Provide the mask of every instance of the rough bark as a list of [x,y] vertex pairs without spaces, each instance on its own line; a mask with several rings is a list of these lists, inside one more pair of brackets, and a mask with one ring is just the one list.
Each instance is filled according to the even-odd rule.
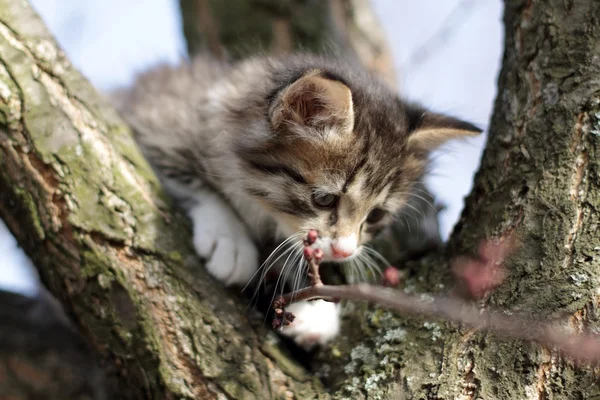
[[171,211],[156,179],[138,151],[127,129],[106,103],[69,63],[37,16],[25,2],[0,0],[0,208],[0,215],[38,268],[43,282],[62,303],[118,385],[108,398],[155,398],[164,399],[203,398],[258,399],[286,397],[291,391],[301,398],[317,398],[322,386],[281,351],[258,317],[244,313],[245,306],[208,277],[190,249],[187,221]]
[[[471,249],[479,238],[505,235],[514,229],[522,244],[511,265],[512,279],[490,299],[489,305],[529,311],[538,316],[563,318],[575,330],[597,331],[600,279],[600,74],[600,2],[576,0],[527,1],[507,0],[505,13],[506,45],[491,132],[473,190],[466,203],[466,209],[455,232],[452,247],[459,251]],[[550,349],[499,342],[492,337],[463,335],[457,339],[462,351],[470,361],[470,365],[456,372],[473,385],[472,392],[481,397],[559,399],[597,398],[600,392],[597,370],[573,367]]]

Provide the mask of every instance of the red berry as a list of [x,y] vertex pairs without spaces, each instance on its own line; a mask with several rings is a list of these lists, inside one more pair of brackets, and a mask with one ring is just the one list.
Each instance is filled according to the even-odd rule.
[[322,249],[317,249],[315,250],[314,251],[314,257],[316,261],[321,261],[324,255]]
[[273,308],[277,309],[278,308],[284,308],[286,304],[286,302],[284,298],[280,296],[273,304]]
[[317,231],[313,229],[314,230],[310,230],[307,235],[306,240],[309,244],[311,244],[315,243],[318,237],[318,233]]
[[307,261],[311,260],[314,254],[314,250],[313,248],[309,246],[305,246],[304,249],[304,257]]
[[395,267],[393,266],[389,266],[384,270],[383,277],[383,285],[386,286],[393,287],[397,286],[400,282],[401,275],[399,270]]
[[281,308],[276,308],[274,311],[275,315],[280,318],[282,317],[284,312],[283,311]]
[[291,322],[293,322],[295,319],[295,315],[290,312],[285,312],[285,319]]
[[273,329],[279,329],[281,327],[281,323],[279,319],[275,319],[272,321],[272,325]]

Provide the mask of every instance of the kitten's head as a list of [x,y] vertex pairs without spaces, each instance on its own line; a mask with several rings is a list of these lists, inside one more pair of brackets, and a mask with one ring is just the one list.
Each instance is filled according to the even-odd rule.
[[245,167],[245,190],[268,209],[289,234],[317,229],[321,237],[317,245],[324,250],[325,260],[342,261],[351,258],[363,244],[371,240],[406,203],[413,185],[420,179],[425,171],[429,152],[450,139],[478,134],[480,130],[471,124],[446,116],[429,112],[420,107],[404,103],[388,89],[363,77],[343,77],[336,71],[314,69],[302,72],[274,91],[265,110],[265,132],[256,133],[252,140],[239,145],[237,153]]

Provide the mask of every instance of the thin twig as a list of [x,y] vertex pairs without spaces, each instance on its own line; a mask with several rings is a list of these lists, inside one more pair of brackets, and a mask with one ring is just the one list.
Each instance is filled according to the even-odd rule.
[[[273,326],[279,327],[293,322],[294,316],[284,310],[285,305],[294,302],[320,299],[328,301],[337,301],[344,299],[370,302],[400,313],[438,318],[480,330],[502,335],[506,339],[514,339],[537,343],[556,348],[566,356],[578,361],[593,363],[600,361],[600,339],[599,335],[571,333],[563,326],[534,319],[530,316],[514,314],[508,311],[483,309],[472,303],[456,297],[411,295],[384,286],[364,284],[352,285],[324,285],[319,276],[319,265],[323,254],[311,248],[317,238],[317,231],[311,231],[305,241],[305,257],[309,264],[309,274],[312,286],[281,296],[276,303],[276,319]],[[495,241],[485,241],[479,247],[479,258],[460,257],[454,267],[455,272],[462,278],[473,297],[483,297],[500,284],[504,278],[503,261],[516,246],[516,239],[510,235]]]
[[[305,288],[294,293],[294,301],[320,299],[329,300],[334,298],[361,301],[365,301],[379,305],[399,313],[439,318],[481,330],[503,335],[507,338],[534,342],[555,347],[566,355],[578,360],[596,361],[600,360],[600,339],[596,335],[576,334],[570,333],[562,326],[555,324],[550,324],[523,316],[511,315],[506,312],[485,310],[457,298],[408,295],[397,290],[368,284],[342,286],[326,285]],[[287,300],[291,300],[290,294],[283,297]]]

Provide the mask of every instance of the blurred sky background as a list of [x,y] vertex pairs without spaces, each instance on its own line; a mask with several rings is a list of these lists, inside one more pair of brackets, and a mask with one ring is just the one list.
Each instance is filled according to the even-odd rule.
[[[409,99],[418,101],[437,111],[449,113],[469,120],[487,129],[496,91],[496,82],[502,54],[503,34],[501,0],[372,0],[386,33],[394,55],[402,95]],[[177,0],[30,0],[76,67],[101,91],[129,84],[136,73],[160,62],[177,63],[186,53]],[[465,142],[450,144],[434,156],[433,174],[426,181],[438,201],[448,207],[441,215],[441,235],[446,239],[460,215],[464,198],[470,190],[473,175],[478,167],[485,136]],[[0,219],[0,287],[34,295],[38,279],[29,261],[17,246],[16,242]]]

